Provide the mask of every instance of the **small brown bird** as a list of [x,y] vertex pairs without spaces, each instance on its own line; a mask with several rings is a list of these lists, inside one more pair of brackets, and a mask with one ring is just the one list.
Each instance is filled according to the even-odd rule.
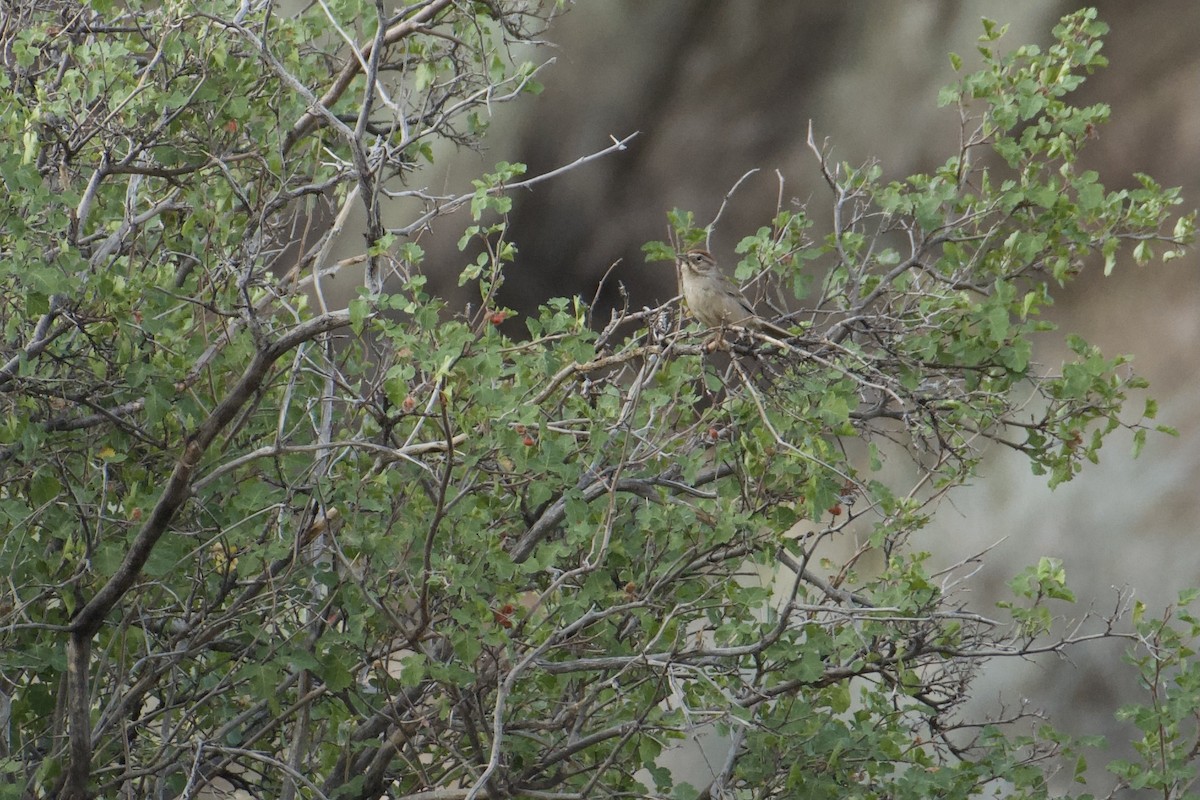
[[716,261],[708,251],[701,249],[691,249],[678,257],[684,298],[692,315],[704,325],[718,329],[730,326],[740,326],[762,332],[780,338],[789,338],[791,333],[759,317],[741,291],[724,275]]

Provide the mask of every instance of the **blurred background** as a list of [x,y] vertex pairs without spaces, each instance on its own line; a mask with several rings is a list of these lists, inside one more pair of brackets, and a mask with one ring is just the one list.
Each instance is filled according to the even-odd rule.
[[[726,193],[748,169],[760,169],[736,192],[711,244],[719,259],[731,267],[736,242],[770,220],[779,196],[777,169],[785,179],[784,198],[809,202],[817,237],[829,229],[827,199],[805,140],[810,119],[818,142],[828,138],[835,159],[859,164],[876,158],[890,179],[932,169],[951,155],[958,141],[957,113],[936,107],[937,90],[955,79],[947,54],[956,51],[971,65],[983,15],[1011,26],[1001,49],[1047,42],[1058,17],[1085,4],[1044,0],[849,0],[837,3],[800,3],[787,0],[608,0],[576,3],[547,33],[556,61],[541,74],[545,94],[500,108],[482,153],[462,151],[446,159],[429,185],[436,191],[469,191],[469,180],[501,160],[525,162],[531,175],[568,163],[636,130],[641,132],[626,152],[604,158],[516,197],[512,235],[521,252],[501,295],[502,303],[526,311],[549,297],[577,293],[589,300],[613,263],[600,303],[618,303],[617,282],[626,285],[634,309],[664,300],[676,293],[671,267],[645,263],[639,247],[648,240],[665,238],[668,209],[693,210],[701,224],[711,220]],[[1129,353],[1161,404],[1160,421],[1180,429],[1180,437],[1152,436],[1140,460],[1131,460],[1131,437],[1113,435],[1098,465],[1052,493],[1021,459],[995,451],[973,487],[951,496],[919,543],[947,565],[995,544],[986,566],[974,580],[973,608],[987,614],[1009,578],[1044,554],[1062,559],[1080,604],[1061,609],[1069,617],[1112,611],[1120,587],[1157,609],[1172,602],[1181,588],[1200,585],[1198,438],[1200,279],[1195,256],[1139,269],[1126,257],[1110,278],[1091,268],[1059,298],[1052,317],[1062,329],[1044,338],[1037,359],[1051,369],[1062,360],[1064,334],[1078,333],[1110,354]],[[1099,171],[1109,189],[1132,185],[1137,170],[1167,185],[1182,185],[1189,208],[1200,203],[1200,5],[1193,0],[1159,0],[1153,4],[1110,1],[1096,4],[1111,31],[1103,48],[1111,66],[1089,78],[1075,101],[1110,103],[1113,117],[1085,153],[1085,166]],[[977,687],[981,708],[1029,702],[1074,734],[1104,733],[1117,747],[1134,732],[1112,718],[1121,703],[1143,701],[1120,643],[1074,650],[1069,658],[994,664]],[[454,247],[464,220],[444,222],[422,244],[430,253],[428,264],[451,267],[436,290],[453,296],[461,255]],[[459,295],[452,308],[477,298]]]

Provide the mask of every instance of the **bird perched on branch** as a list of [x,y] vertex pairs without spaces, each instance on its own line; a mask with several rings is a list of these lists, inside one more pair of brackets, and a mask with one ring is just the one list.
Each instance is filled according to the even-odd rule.
[[793,334],[761,318],[738,288],[721,270],[715,259],[708,251],[701,249],[691,249],[678,256],[684,298],[692,315],[706,326],[720,329],[731,326],[739,326],[765,333],[784,340]]

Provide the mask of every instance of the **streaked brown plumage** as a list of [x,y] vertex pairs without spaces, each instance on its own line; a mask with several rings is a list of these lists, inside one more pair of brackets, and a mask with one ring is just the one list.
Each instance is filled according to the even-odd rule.
[[759,317],[743,294],[724,274],[711,254],[704,249],[692,249],[678,257],[684,297],[691,314],[703,324],[715,328],[739,326],[759,331],[780,338],[787,338],[793,334]]

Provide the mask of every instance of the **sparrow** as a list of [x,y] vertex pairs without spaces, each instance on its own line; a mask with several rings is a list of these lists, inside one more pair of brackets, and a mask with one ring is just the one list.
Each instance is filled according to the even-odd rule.
[[724,328],[730,326],[739,326],[765,333],[778,338],[790,338],[793,334],[761,318],[755,311],[743,294],[721,270],[715,259],[708,251],[701,249],[691,249],[678,256],[684,298],[692,315],[704,325],[714,328]]

